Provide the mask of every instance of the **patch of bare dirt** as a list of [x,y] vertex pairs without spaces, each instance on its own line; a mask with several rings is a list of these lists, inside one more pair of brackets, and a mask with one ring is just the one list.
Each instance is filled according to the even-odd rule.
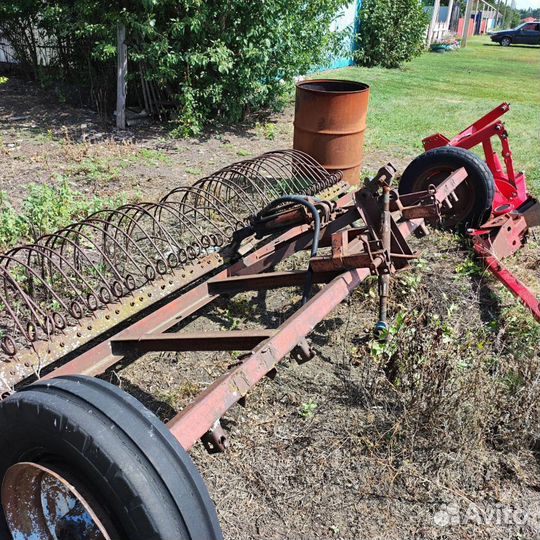
[[[169,137],[167,130],[147,121],[123,132],[103,123],[93,111],[78,109],[60,103],[29,82],[11,78],[0,87],[0,189],[8,192],[15,205],[25,197],[27,184],[56,182],[60,176],[67,178],[81,191],[103,196],[124,193],[131,199],[154,200],[175,187],[191,184],[198,179],[234,162],[272,150],[292,147],[294,107],[288,107],[283,113],[269,115],[232,127],[211,129],[199,139],[177,140]],[[364,164],[365,173],[376,170],[390,158],[379,151],[366,153]],[[406,164],[398,160],[397,166]]]

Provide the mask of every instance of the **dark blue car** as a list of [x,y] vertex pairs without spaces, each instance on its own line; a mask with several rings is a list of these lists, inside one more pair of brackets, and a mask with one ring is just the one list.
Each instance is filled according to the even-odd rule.
[[498,43],[503,46],[509,46],[512,44],[540,45],[540,22],[531,22],[527,23],[523,23],[516,28],[498,31],[490,34],[491,40]]

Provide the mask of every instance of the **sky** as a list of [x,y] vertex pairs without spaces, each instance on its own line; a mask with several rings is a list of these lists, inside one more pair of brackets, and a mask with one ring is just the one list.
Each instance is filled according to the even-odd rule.
[[516,2],[516,7],[519,9],[535,8],[539,8],[540,6],[540,0],[515,0]]

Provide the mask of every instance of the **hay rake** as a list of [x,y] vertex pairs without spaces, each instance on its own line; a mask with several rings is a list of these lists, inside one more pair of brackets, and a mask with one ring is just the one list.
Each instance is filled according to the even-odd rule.
[[249,217],[276,198],[287,193],[316,194],[339,184],[340,176],[327,173],[308,156],[300,152],[278,151],[231,165],[199,181],[194,186],[175,188],[156,203],[128,204],[117,209],[100,211],[55,233],[43,236],[36,243],[14,248],[0,257],[0,302],[4,308],[0,320],[0,378],[6,392],[27,375],[39,375],[43,366],[75,349],[127,317],[223,263],[231,250],[221,249],[232,240],[235,231],[245,226]]
[[[368,276],[378,276],[380,296],[377,336],[385,339],[389,277],[404,269],[415,255],[407,241],[411,235],[428,235],[427,222],[451,223],[459,215],[459,225],[471,226],[485,206],[474,180],[481,160],[458,149],[449,153],[466,161],[462,166],[439,167],[436,178],[418,190],[391,187],[395,170],[389,163],[361,188],[350,188],[339,175],[328,173],[310,157],[298,151],[276,151],[226,167],[189,187],[177,187],[156,203],[143,203],[101,212],[32,244],[11,250],[0,259],[3,283],[0,300],[3,305],[0,375],[6,396],[0,404],[0,473],[2,477],[0,537],[18,539],[147,539],[164,540],[221,538],[220,526],[205,485],[186,453],[200,438],[209,452],[225,451],[229,441],[220,420],[235,403],[243,404],[250,390],[264,377],[273,377],[278,363],[290,353],[302,364],[315,356],[306,338],[315,327]],[[97,376],[152,351],[215,351],[246,351],[239,361],[164,425],[135,399]],[[303,297],[293,313],[276,328],[191,333],[183,329],[187,321],[220,298],[246,291],[261,291],[283,287],[303,287]],[[277,271],[275,267],[296,253],[310,251],[309,265],[302,271]],[[516,220],[527,228],[531,214],[515,208]],[[521,246],[526,229],[515,233]],[[499,238],[492,223],[489,239]]]

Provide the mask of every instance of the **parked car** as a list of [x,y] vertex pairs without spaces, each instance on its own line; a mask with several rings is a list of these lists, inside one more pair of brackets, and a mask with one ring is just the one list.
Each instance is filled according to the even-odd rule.
[[540,22],[530,22],[528,23],[524,23],[513,29],[508,29],[490,33],[491,40],[498,43],[503,46],[509,46],[512,44],[519,44],[540,45]]

